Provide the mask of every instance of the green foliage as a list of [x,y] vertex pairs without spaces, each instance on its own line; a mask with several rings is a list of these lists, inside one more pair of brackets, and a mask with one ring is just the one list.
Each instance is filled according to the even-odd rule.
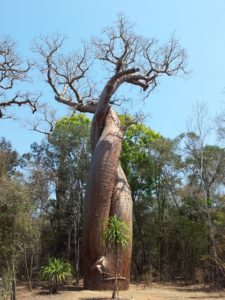
[[126,125],[132,122],[132,118],[128,116],[121,115],[120,118],[121,123],[124,127],[128,126],[125,131],[123,138],[121,157],[122,164],[126,169],[126,174],[130,174],[132,171],[132,165],[138,162],[143,171],[143,167],[146,162],[150,162],[148,160],[149,147],[153,141],[159,138],[160,134],[149,128],[143,124]]
[[18,153],[14,150],[12,148],[11,144],[3,138],[1,138],[0,141],[0,176],[9,176],[15,174],[16,168],[17,167],[19,162]]
[[166,224],[167,228],[166,227],[165,244],[167,245],[168,249],[165,254],[165,270],[168,269],[171,274],[171,279],[181,276],[185,280],[190,280],[193,278],[195,271],[200,267],[202,263],[202,259],[207,253],[209,244],[207,238],[207,229],[203,221],[197,220],[191,220],[188,216],[184,216],[180,215],[178,211],[174,212],[174,210],[170,212],[170,218]]
[[129,229],[127,224],[123,221],[120,220],[116,215],[109,217],[108,223],[107,223],[105,229],[104,227],[103,237],[106,243],[107,247],[114,255],[115,261],[114,259],[115,277],[114,284],[114,288],[112,296],[113,300],[116,296],[119,298],[117,281],[119,266],[119,251],[121,251],[125,250],[129,243],[130,239]]
[[[181,182],[179,175],[182,165],[180,157],[177,151],[178,141],[163,138],[160,134],[141,124],[129,126],[125,132],[122,145],[121,162],[127,176],[133,196],[134,226],[133,224],[134,232],[133,255],[136,267],[139,274],[151,274],[153,268],[156,273],[164,273],[163,266],[165,264],[158,256],[166,256],[163,249],[168,246],[162,241],[166,239],[165,223],[166,216],[172,220],[172,215],[168,216],[169,207],[173,205],[173,196],[175,199],[175,190],[180,186]],[[121,119],[123,125],[131,123],[131,118],[123,115]]]
[[160,138],[160,135],[143,124],[131,125],[126,125],[132,122],[132,118],[128,116],[120,116],[121,123],[124,127],[128,126],[125,131],[122,144],[122,149],[120,158],[121,164],[124,170],[131,188],[132,192],[133,192],[145,195],[150,195],[152,190],[152,174],[153,166],[152,161],[150,155],[151,148],[151,144],[156,140]]
[[70,263],[66,262],[63,261],[54,257],[53,257],[51,258],[50,258],[47,265],[42,267],[41,270],[41,274],[40,272],[42,279],[43,279],[48,281],[50,285],[50,290],[53,294],[58,292],[59,284],[64,282],[69,278],[72,276],[72,267]]
[[80,129],[85,126],[89,126],[90,124],[91,123],[89,118],[84,114],[80,113],[81,114],[73,114],[73,115],[69,117],[65,117],[56,122],[55,129],[53,130],[59,130],[63,129],[67,130],[69,126],[70,127],[77,128],[79,127]]
[[6,268],[1,270],[1,275],[0,290],[0,300],[7,300],[9,299],[12,292],[12,280],[14,275],[13,275],[12,271],[11,271]]
[[73,114],[72,116],[63,118],[57,122],[53,131],[46,140],[39,144],[32,144],[32,152],[24,156],[24,165],[26,165],[30,174],[29,183],[32,201],[35,205],[35,215],[40,225],[40,243],[43,249],[40,260],[45,261],[48,257],[57,256],[72,262],[74,266],[76,279],[78,281],[80,277],[80,269],[81,239],[83,216],[83,207],[87,172],[91,155],[89,147],[90,121],[84,114]]
[[34,225],[32,217],[32,207],[29,200],[28,195],[28,191],[17,181],[8,179],[3,177],[4,178],[0,178],[0,241],[1,239],[0,248],[0,255],[2,260],[4,264],[20,254],[20,252],[25,246],[34,232],[33,227]]
[[103,236],[109,249],[111,249],[114,253],[119,248],[123,250],[124,249],[126,248],[129,242],[130,237],[129,234],[129,230],[127,224],[119,219],[116,215],[110,217],[106,226],[104,230]]
[[30,200],[29,194],[29,190],[21,175],[16,171],[19,161],[18,154],[12,150],[11,145],[3,139],[0,141],[0,156],[1,160],[0,165],[0,267],[0,278],[2,278],[2,283],[1,291],[3,299],[9,299],[7,298],[12,292],[12,282],[14,280],[25,251],[29,248],[30,242],[36,238],[36,233],[35,224],[33,218],[33,207]]
[[90,120],[90,119],[83,114],[73,114],[72,116],[63,118],[58,121],[57,122],[53,131],[49,137],[48,139],[50,144],[52,145],[61,152],[61,155],[64,155],[74,147],[74,151],[77,151],[80,147],[81,144],[82,146],[82,141],[89,138]]

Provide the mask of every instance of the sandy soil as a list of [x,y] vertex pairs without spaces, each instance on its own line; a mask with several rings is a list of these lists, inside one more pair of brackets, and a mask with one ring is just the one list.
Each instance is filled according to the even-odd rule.
[[[197,285],[188,286],[165,284],[156,284],[154,283],[149,286],[145,288],[141,283],[140,285],[134,284],[130,285],[130,289],[127,291],[121,291],[120,294],[121,299],[132,300],[167,300],[198,299],[200,300],[225,299],[225,290],[215,291],[210,290],[206,287],[202,287]],[[57,295],[50,295],[44,290],[40,289],[36,289],[32,292],[28,291],[26,287],[19,285],[17,295],[18,300],[26,300],[30,299],[39,300],[65,300],[103,300],[111,298],[111,291],[88,291],[81,288],[77,288],[71,285],[66,287]]]

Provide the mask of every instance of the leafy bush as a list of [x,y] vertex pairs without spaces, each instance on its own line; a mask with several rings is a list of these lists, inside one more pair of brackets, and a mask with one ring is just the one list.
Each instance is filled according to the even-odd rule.
[[59,285],[67,279],[72,276],[72,267],[70,263],[66,262],[63,261],[54,257],[53,257],[51,258],[50,258],[47,265],[42,267],[41,270],[41,278],[48,281],[50,285],[50,292],[53,294],[58,293]]

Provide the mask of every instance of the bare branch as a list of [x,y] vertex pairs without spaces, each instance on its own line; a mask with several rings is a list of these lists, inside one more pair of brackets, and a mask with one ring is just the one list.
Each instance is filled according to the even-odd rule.
[[[56,116],[56,111],[51,109],[46,105],[42,105],[42,106],[39,110],[39,114],[34,121],[27,121],[26,124],[28,125],[28,129],[42,134],[49,135],[53,130],[57,119]],[[47,127],[43,128],[43,125],[47,125]]]
[[[44,65],[41,68],[42,73],[46,74],[46,80],[52,89],[55,94],[55,99],[60,102],[65,104],[73,108],[82,107],[83,102],[83,97],[80,92],[80,89],[85,98],[88,102],[92,102],[94,100],[91,97],[87,100],[87,94],[89,93],[84,93],[84,89],[88,89],[88,84],[87,80],[85,76],[89,69],[91,64],[91,61],[87,59],[88,53],[87,47],[83,42],[83,49],[79,52],[75,52],[71,54],[67,55],[60,53],[61,48],[64,40],[64,37],[57,35],[46,37],[34,42],[33,51],[38,53],[42,56]],[[85,81],[87,87],[83,88],[84,84],[82,83]]]
[[18,92],[13,95],[8,93],[15,88],[15,83],[27,80],[29,71],[31,67],[31,63],[27,62],[25,65],[16,53],[16,45],[14,41],[9,37],[5,37],[0,40],[0,118],[11,118],[13,116],[7,113],[7,108],[14,106],[20,107],[21,106],[26,106],[30,107],[33,113],[36,112],[40,95],[34,95],[30,93],[24,93]]
[[144,118],[144,117],[143,113],[136,113],[135,115],[131,116],[128,112],[124,112],[122,116],[123,116],[124,121],[124,125],[122,127],[123,131],[125,132],[130,126],[139,124],[143,122]]
[[40,97],[40,95],[38,95],[35,97],[32,95],[28,93],[25,94],[17,93],[12,99],[0,102],[0,106],[1,108],[5,108],[14,105],[20,106],[23,105],[27,105],[31,108],[33,113],[37,111],[37,103]]
[[[138,86],[149,94],[157,85],[159,78],[164,75],[169,76],[176,75],[180,73],[186,74],[185,64],[186,56],[184,49],[180,48],[178,41],[173,36],[165,46],[158,47],[158,42],[154,39],[145,39],[137,35],[133,31],[133,27],[123,16],[119,16],[116,26],[112,28],[106,28],[103,32],[106,38],[100,39],[93,39],[92,43],[96,50],[96,58],[108,64],[110,70],[114,73],[106,86],[109,86],[115,79],[115,84],[109,95],[110,98],[113,94],[122,83],[127,83]],[[130,73],[129,75],[125,72],[135,69],[135,72]],[[100,100],[102,98],[103,92],[100,97]]]
[[10,99],[6,99],[5,96],[5,94],[1,94],[1,96],[4,96],[3,99],[5,100],[1,101],[0,99],[0,118],[13,118],[13,116],[7,113],[8,108],[14,106],[20,107],[21,106],[26,106],[30,108],[33,114],[34,113],[37,111],[37,110],[39,106],[38,102],[41,95],[39,94],[37,95],[29,93],[21,94],[23,93],[18,92]]
[[102,39],[98,39],[96,38],[92,39],[92,44],[96,50],[95,55],[96,53],[96,58],[105,62],[110,63],[107,65],[113,65],[114,72],[117,73],[133,66],[135,61],[135,57],[141,50],[139,43],[140,37],[136,36],[132,31],[132,27],[129,23],[123,16],[119,16],[118,20],[115,27],[106,28],[103,32],[106,38]]
[[67,105],[76,110],[94,112],[98,115],[109,108],[107,107],[113,103],[112,99],[120,86],[125,83],[138,87],[148,95],[156,87],[161,76],[169,76],[187,73],[185,66],[186,58],[186,52],[179,46],[178,42],[173,36],[165,46],[158,46],[158,42],[154,39],[146,39],[134,33],[133,26],[123,16],[119,16],[115,26],[103,30],[103,39],[93,38],[91,42],[92,49],[95,55],[95,60],[102,62],[110,72],[110,75],[98,98],[94,95],[93,90],[89,89],[90,84],[89,69],[93,65],[88,53],[88,47],[83,43],[83,49],[79,52],[74,53],[66,56],[60,53],[63,42],[63,38],[58,35],[51,37],[44,38],[41,43],[36,43],[36,51],[41,55],[44,60],[44,66],[41,71],[46,74],[47,81],[55,95],[55,99],[59,102]]
[[16,45],[14,41],[8,37],[5,38],[1,40],[0,41],[0,89],[5,90],[12,89],[16,81],[21,81],[26,79],[27,78],[27,74],[30,69],[30,64],[28,63],[24,67],[21,60],[16,53]]

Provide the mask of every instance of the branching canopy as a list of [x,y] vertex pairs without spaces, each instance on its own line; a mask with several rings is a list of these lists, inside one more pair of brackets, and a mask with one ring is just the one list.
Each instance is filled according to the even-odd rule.
[[[147,96],[156,86],[159,78],[164,75],[169,76],[186,73],[185,65],[186,59],[186,55],[185,50],[180,47],[178,42],[173,36],[165,46],[158,46],[158,42],[154,39],[147,39],[134,33],[133,27],[123,16],[119,16],[117,21],[114,27],[106,28],[103,32],[103,39],[93,38],[89,46],[83,43],[83,49],[76,53],[66,56],[60,53],[64,38],[59,35],[43,38],[35,43],[34,50],[42,56],[44,64],[41,69],[46,75],[46,80],[55,94],[55,99],[59,102],[63,103],[81,112],[100,112],[109,104],[113,101],[113,97],[119,86],[125,83],[136,86],[145,91]],[[96,61],[103,62],[107,70],[110,75],[102,91],[98,97],[94,96],[94,85],[91,81],[89,75],[90,68],[94,68]]]
[[[16,53],[16,44],[11,38],[7,37],[0,40],[0,118],[8,118],[12,116],[6,112],[8,107],[15,106],[21,106],[25,105],[29,106],[32,110],[32,112],[35,112],[37,108],[37,102],[40,96],[35,96],[28,93],[14,92],[14,87],[17,82],[21,82],[27,80],[27,76],[29,71],[32,65],[28,62],[24,64]],[[9,93],[12,91],[13,95]]]

